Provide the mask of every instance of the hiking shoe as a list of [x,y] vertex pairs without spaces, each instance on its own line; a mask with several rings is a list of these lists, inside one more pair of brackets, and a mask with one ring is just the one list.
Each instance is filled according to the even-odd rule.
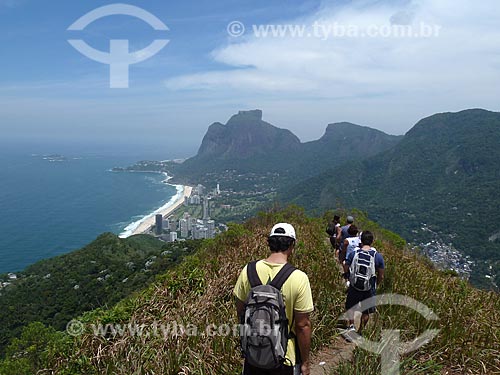
[[356,329],[355,329],[354,325],[350,325],[342,334],[346,341],[351,343],[354,339],[354,333],[356,333]]

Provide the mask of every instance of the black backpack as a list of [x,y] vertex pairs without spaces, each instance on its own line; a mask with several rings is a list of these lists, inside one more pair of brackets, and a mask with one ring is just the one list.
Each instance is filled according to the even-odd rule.
[[255,367],[265,369],[277,369],[284,363],[288,345],[288,341],[291,337],[288,331],[288,320],[281,288],[290,275],[295,271],[294,267],[287,262],[270,283],[263,285],[256,271],[256,262],[250,262],[247,267],[247,273],[251,288],[245,304],[245,308],[241,323],[240,335],[242,352],[248,363]]
[[334,223],[332,222],[330,223],[329,223],[326,229],[326,233],[330,235],[331,236],[335,236],[336,234],[336,228]]

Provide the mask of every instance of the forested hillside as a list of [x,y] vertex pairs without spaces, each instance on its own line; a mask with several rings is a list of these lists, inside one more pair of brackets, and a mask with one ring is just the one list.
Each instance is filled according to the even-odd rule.
[[475,262],[470,278],[474,283],[487,288],[492,286],[489,280],[495,280],[496,285],[500,285],[500,200],[500,113],[476,109],[453,113],[446,113],[434,115],[419,121],[394,148],[362,161],[350,162],[297,185],[283,194],[282,200],[286,202],[292,201],[319,212],[336,206],[360,208],[368,212],[371,218],[393,230],[415,244],[426,243],[433,239],[430,234],[435,233],[444,245],[450,244]]
[[111,307],[125,297],[143,288],[154,280],[156,275],[163,272],[181,261],[183,257],[194,252],[199,247],[200,241],[189,241],[173,244],[166,244],[151,236],[142,235],[121,239],[110,233],[105,233],[83,248],[68,254],[38,262],[17,274],[17,279],[4,288],[0,290],[0,355],[10,339],[19,335],[23,327],[32,322],[37,321],[53,327],[58,330],[64,330],[70,320],[86,311],[104,307]]

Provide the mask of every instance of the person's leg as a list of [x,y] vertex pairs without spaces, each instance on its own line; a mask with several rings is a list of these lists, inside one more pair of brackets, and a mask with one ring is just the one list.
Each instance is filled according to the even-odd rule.
[[335,251],[336,249],[336,240],[332,235],[330,238],[330,242],[333,250]]
[[270,374],[277,375],[293,375],[293,367],[288,366],[284,366],[278,369],[272,370],[270,370],[260,369],[250,365],[246,362],[244,365],[243,375],[272,375]]
[[293,367],[287,366],[283,366],[283,368],[279,370],[279,375],[293,375]]
[[245,362],[244,366],[243,375],[266,375],[267,373],[265,370],[257,368],[253,366],[252,366],[246,362]]
[[354,312],[350,309],[355,305],[353,296],[353,292],[352,288],[349,288],[347,292],[346,300],[345,305],[346,314],[348,319],[348,326],[350,326],[354,324]]
[[[369,320],[370,314],[374,313],[375,311],[375,307],[370,307],[362,312],[362,314],[359,332],[361,334],[362,331],[368,322]],[[367,292],[364,292],[363,300],[368,299],[375,296],[376,292],[374,288]]]
[[349,321],[349,327],[353,327],[354,325],[354,312],[358,309],[354,309],[359,303],[361,301],[361,297],[359,292],[354,289],[353,287],[349,287],[347,293],[346,301],[345,306],[347,314],[347,317]]
[[360,327],[359,328],[358,333],[361,334],[364,328],[368,322],[369,320],[369,314],[364,312],[363,313],[361,317]]
[[345,262],[346,256],[346,249],[341,247],[339,254],[339,260],[340,264],[343,264],[344,260]]

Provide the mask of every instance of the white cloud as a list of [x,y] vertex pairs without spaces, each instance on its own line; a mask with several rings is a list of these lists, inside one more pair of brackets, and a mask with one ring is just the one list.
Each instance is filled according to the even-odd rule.
[[[213,51],[212,56],[215,61],[224,65],[226,69],[170,78],[165,85],[172,90],[206,90],[251,96],[259,93],[261,99],[279,94],[281,101],[290,101],[289,111],[295,111],[297,96],[301,97],[302,111],[318,111],[318,105],[310,106],[319,99],[324,100],[323,111],[331,115],[334,107],[336,116],[352,114],[351,108],[363,104],[364,116],[357,116],[368,125],[383,123],[378,117],[383,110],[390,116],[395,105],[405,105],[409,118],[387,118],[393,132],[399,122],[400,133],[407,130],[419,116],[429,115],[436,111],[452,110],[478,106],[495,109],[500,90],[500,2],[493,0],[474,2],[467,0],[415,0],[402,2],[353,1],[341,6],[325,2],[319,11],[298,19],[279,23],[284,24],[312,25],[315,21],[323,25],[353,25],[366,32],[373,25],[383,25],[411,23],[416,30],[422,23],[439,27],[439,36],[424,38],[355,37],[322,39],[313,37],[259,38],[251,35],[251,26],[247,25],[247,36],[240,41],[231,40],[225,45]],[[456,108],[458,103],[465,107]]]

